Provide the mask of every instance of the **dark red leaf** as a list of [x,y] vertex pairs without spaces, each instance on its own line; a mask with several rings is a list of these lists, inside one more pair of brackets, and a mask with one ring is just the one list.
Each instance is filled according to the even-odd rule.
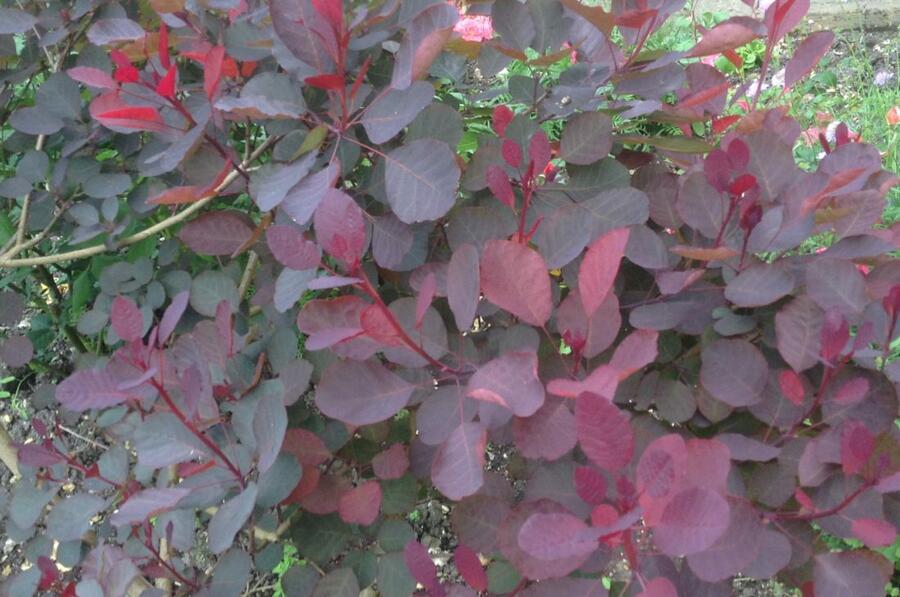
[[499,105],[494,108],[492,116],[492,125],[494,130],[500,137],[504,137],[506,128],[513,119],[515,114],[505,105]]
[[808,74],[815,68],[819,61],[831,47],[834,42],[835,37],[833,32],[825,30],[811,33],[799,45],[785,67],[784,88],[788,89]]
[[304,80],[306,84],[312,87],[325,90],[340,90],[344,88],[345,83],[343,77],[337,74],[323,74],[308,77]]
[[779,384],[782,394],[793,403],[798,406],[802,405],[805,398],[805,389],[799,375],[792,370],[788,369],[783,371],[779,375]]
[[215,46],[206,55],[203,63],[204,71],[204,90],[208,99],[212,101],[217,92],[223,73],[223,65],[225,58],[225,48],[222,46]]
[[160,95],[169,99],[174,99],[175,95],[175,81],[177,73],[177,69],[172,65],[167,71],[165,76],[156,84],[156,92]]
[[482,255],[481,264],[481,287],[486,299],[532,325],[541,326],[549,319],[552,309],[550,282],[546,265],[540,254],[525,245],[506,240],[491,240],[486,243]]
[[376,481],[366,481],[341,496],[338,509],[339,516],[344,522],[366,526],[373,524],[377,519],[381,507],[382,491],[380,484]]
[[607,487],[606,481],[602,474],[597,471],[593,468],[588,466],[580,466],[575,469],[574,478],[576,491],[581,499],[587,503],[593,505],[598,505],[604,502],[606,497]]
[[577,398],[575,411],[577,435],[581,447],[586,456],[603,469],[614,472],[626,466],[631,460],[634,448],[634,434],[627,415],[607,400],[595,394],[584,393]]
[[502,144],[501,149],[501,154],[508,165],[514,168],[519,168],[521,165],[523,157],[521,148],[517,142],[511,139],[505,139]]
[[476,553],[461,542],[457,547],[454,553],[454,560],[457,570],[469,586],[478,591],[488,591],[488,577]]
[[411,540],[406,546],[404,550],[404,559],[411,574],[416,581],[421,584],[430,592],[438,590],[439,584],[436,567],[429,554],[427,548],[415,540]]
[[850,420],[844,424],[841,431],[840,456],[843,472],[848,475],[859,473],[870,459],[875,449],[875,438],[872,433],[863,422]]
[[585,313],[590,318],[604,302],[611,291],[619,270],[620,262],[624,254],[629,236],[629,231],[626,227],[611,231],[597,238],[589,247],[580,265],[578,279],[580,296]]

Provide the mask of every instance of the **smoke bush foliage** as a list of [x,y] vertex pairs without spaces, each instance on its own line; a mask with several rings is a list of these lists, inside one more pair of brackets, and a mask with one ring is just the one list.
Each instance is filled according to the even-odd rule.
[[[897,229],[877,229],[887,190],[897,180],[882,169],[879,152],[840,129],[814,172],[797,168],[791,150],[801,131],[777,93],[730,80],[702,59],[720,54],[739,62],[735,49],[759,37],[766,41],[764,81],[776,46],[803,18],[809,0],[776,0],[758,18],[736,17],[704,31],[688,53],[645,52],[645,42],[683,2],[614,0],[610,11],[573,0],[497,0],[473,5],[478,34],[454,32],[460,11],[443,1],[235,0],[78,1],[0,8],[0,45],[15,175],[0,183],[9,232],[0,263],[19,277],[48,272],[65,312],[81,313],[71,343],[89,350],[53,392],[61,411],[56,425],[33,422],[41,441],[17,446],[21,478],[5,500],[5,532],[35,565],[6,582],[12,596],[50,589],[66,595],[239,595],[252,574],[271,571],[289,541],[308,564],[289,569],[283,580],[288,595],[355,595],[370,584],[384,596],[430,594],[606,595],[602,577],[624,559],[629,573],[615,576],[616,591],[645,596],[729,595],[733,577],[772,578],[820,597],[883,595],[892,566],[876,549],[894,543],[900,502],[897,387],[900,363],[888,359],[900,309]],[[420,501],[446,502],[455,534],[454,575],[441,575],[405,517]],[[834,38],[827,31],[806,37],[785,68],[788,87],[811,71]],[[109,444],[97,461],[85,460],[62,425],[87,416]],[[6,363],[19,367],[32,356],[30,337],[11,335],[2,348]],[[12,284],[3,295],[3,323],[16,322],[23,302]],[[829,551],[819,532],[862,542],[860,549]],[[485,470],[489,450],[511,455],[504,467]],[[801,247],[814,234],[829,246],[815,254]],[[33,106],[9,94],[34,85]],[[515,75],[495,77],[516,60]]]

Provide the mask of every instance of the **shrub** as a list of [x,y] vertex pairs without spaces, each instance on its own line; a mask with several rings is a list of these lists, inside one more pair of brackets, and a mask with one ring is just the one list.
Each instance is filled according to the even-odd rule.
[[[12,175],[2,182],[9,236],[0,263],[7,270],[3,323],[19,321],[25,293],[50,292],[49,316],[79,354],[75,370],[56,385],[57,419],[32,421],[38,441],[17,446],[21,479],[8,496],[6,533],[35,565],[7,583],[11,595],[49,589],[68,595],[240,594],[254,572],[263,576],[280,562],[285,541],[304,559],[281,579],[286,595],[353,595],[373,582],[382,595],[504,593],[601,596],[612,568],[617,590],[643,596],[729,594],[733,577],[773,578],[817,596],[882,595],[892,567],[875,549],[894,543],[900,484],[896,390],[900,369],[890,353],[900,307],[897,230],[876,229],[893,176],[882,169],[879,153],[839,128],[814,172],[797,168],[791,149],[801,132],[785,105],[758,103],[774,48],[803,17],[808,2],[776,0],[760,19],[737,16],[714,26],[687,53],[641,50],[680,3],[613,3],[612,12],[572,0],[504,0],[474,5],[461,26],[457,7],[437,0],[345,5],[334,0],[151,1],[144,3],[29,4],[0,10],[0,45],[6,57]],[[449,506],[456,573],[441,574],[406,519],[419,503],[432,498]],[[730,80],[709,64],[758,38],[766,47],[757,83]],[[834,37],[826,32],[809,35],[785,68],[788,88],[814,68]],[[87,417],[107,444],[98,459],[79,454],[65,425]],[[37,335],[9,335],[2,352],[10,367],[29,362]],[[820,531],[861,541],[865,548],[832,552],[818,539]],[[807,250],[812,236],[829,241],[824,252]]]

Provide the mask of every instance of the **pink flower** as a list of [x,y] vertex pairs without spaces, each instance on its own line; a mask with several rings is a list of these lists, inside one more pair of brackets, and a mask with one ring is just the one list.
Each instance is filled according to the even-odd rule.
[[490,16],[480,15],[470,16],[462,15],[454,27],[454,31],[464,40],[478,42],[493,38],[493,30]]

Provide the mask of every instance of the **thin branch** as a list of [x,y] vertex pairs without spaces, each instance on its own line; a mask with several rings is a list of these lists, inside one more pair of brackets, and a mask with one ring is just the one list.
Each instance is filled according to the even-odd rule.
[[[208,195],[193,203],[185,209],[144,230],[122,239],[116,244],[119,248],[132,245],[151,237],[185,220],[205,207],[211,202],[239,176],[238,171],[232,170]],[[94,246],[53,255],[22,258],[15,258],[5,256],[0,259],[0,268],[12,268],[51,264],[94,256],[108,252],[106,243]],[[245,167],[261,155],[280,137],[274,136],[268,139],[252,153],[249,160],[244,165]],[[17,248],[9,252],[14,255],[20,252]]]

